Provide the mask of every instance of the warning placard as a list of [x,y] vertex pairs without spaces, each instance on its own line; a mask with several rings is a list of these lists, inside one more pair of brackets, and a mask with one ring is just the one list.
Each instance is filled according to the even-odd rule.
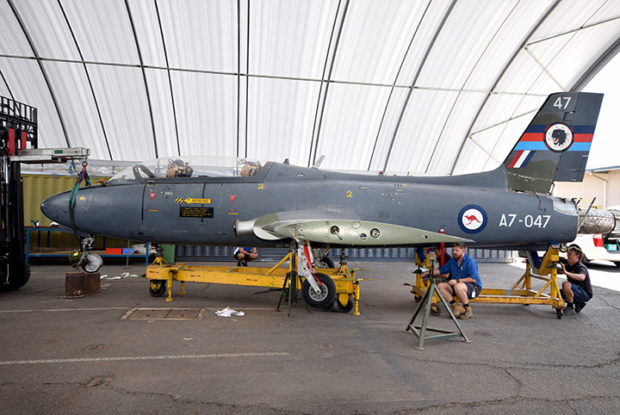
[[213,207],[186,207],[180,206],[180,217],[199,218],[213,218],[214,212]]

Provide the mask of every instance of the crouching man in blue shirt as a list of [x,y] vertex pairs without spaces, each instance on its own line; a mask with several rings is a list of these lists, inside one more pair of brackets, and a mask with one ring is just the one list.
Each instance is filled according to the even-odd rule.
[[[465,243],[459,242],[454,244],[453,251],[453,257],[441,267],[434,270],[435,275],[439,275],[443,278],[448,278],[447,282],[442,282],[438,284],[438,288],[445,300],[450,300],[452,306],[453,314],[460,319],[470,319],[473,315],[469,300],[478,296],[482,289],[482,284],[476,261],[465,254],[466,248]],[[459,305],[454,299],[455,295],[464,306]]]

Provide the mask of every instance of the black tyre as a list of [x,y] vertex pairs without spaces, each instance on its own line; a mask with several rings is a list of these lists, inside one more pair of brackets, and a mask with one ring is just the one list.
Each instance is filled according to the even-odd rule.
[[320,292],[316,293],[306,278],[303,282],[302,287],[302,294],[307,304],[313,307],[320,308],[329,308],[336,298],[336,289],[335,284],[331,278],[328,275],[320,273],[315,273],[316,277],[322,283],[319,284]]
[[563,310],[561,309],[555,309],[557,318],[560,319],[562,319],[563,314]]
[[84,271],[88,273],[95,273],[101,268],[103,264],[103,260],[100,255],[91,253],[85,255],[84,261],[81,266]]
[[338,312],[347,313],[351,311],[353,309],[354,305],[354,300],[353,296],[349,296],[348,301],[346,305],[342,305],[339,298],[335,299],[332,305],[332,310]]
[[320,269],[323,268],[335,268],[335,265],[332,259],[326,256],[324,256],[318,261],[316,261],[316,267]]
[[156,297],[160,297],[164,295],[166,291],[167,285],[166,281],[164,280],[151,280],[149,284],[149,292],[151,296]]
[[10,278],[7,284],[4,283],[6,276],[6,272],[8,272],[8,267],[4,267],[0,273],[0,281],[2,281],[2,284],[0,284],[0,290],[13,290],[18,289],[24,286],[30,279],[31,271],[28,263],[24,263],[24,266],[22,275],[14,276]]

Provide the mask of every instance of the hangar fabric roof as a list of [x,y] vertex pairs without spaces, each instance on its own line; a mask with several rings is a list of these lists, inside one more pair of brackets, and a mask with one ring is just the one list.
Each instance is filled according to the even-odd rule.
[[275,160],[310,166],[322,155],[326,157],[321,167],[352,170],[379,170],[428,174],[454,174],[492,169],[504,159],[548,93],[580,89],[620,48],[620,1],[590,0],[413,0],[409,1],[351,0],[0,0],[0,94],[39,108],[40,147],[81,146],[91,148],[91,158],[109,160],[142,160],[165,156],[205,154]]

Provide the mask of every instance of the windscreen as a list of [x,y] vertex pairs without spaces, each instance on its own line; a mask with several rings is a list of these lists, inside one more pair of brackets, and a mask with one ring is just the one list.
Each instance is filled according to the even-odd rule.
[[264,163],[243,158],[208,156],[176,156],[172,157],[164,157],[139,163],[122,170],[111,178],[109,182],[133,181],[150,177],[161,178],[188,177],[233,177],[238,176],[247,177],[255,175],[259,173]]

